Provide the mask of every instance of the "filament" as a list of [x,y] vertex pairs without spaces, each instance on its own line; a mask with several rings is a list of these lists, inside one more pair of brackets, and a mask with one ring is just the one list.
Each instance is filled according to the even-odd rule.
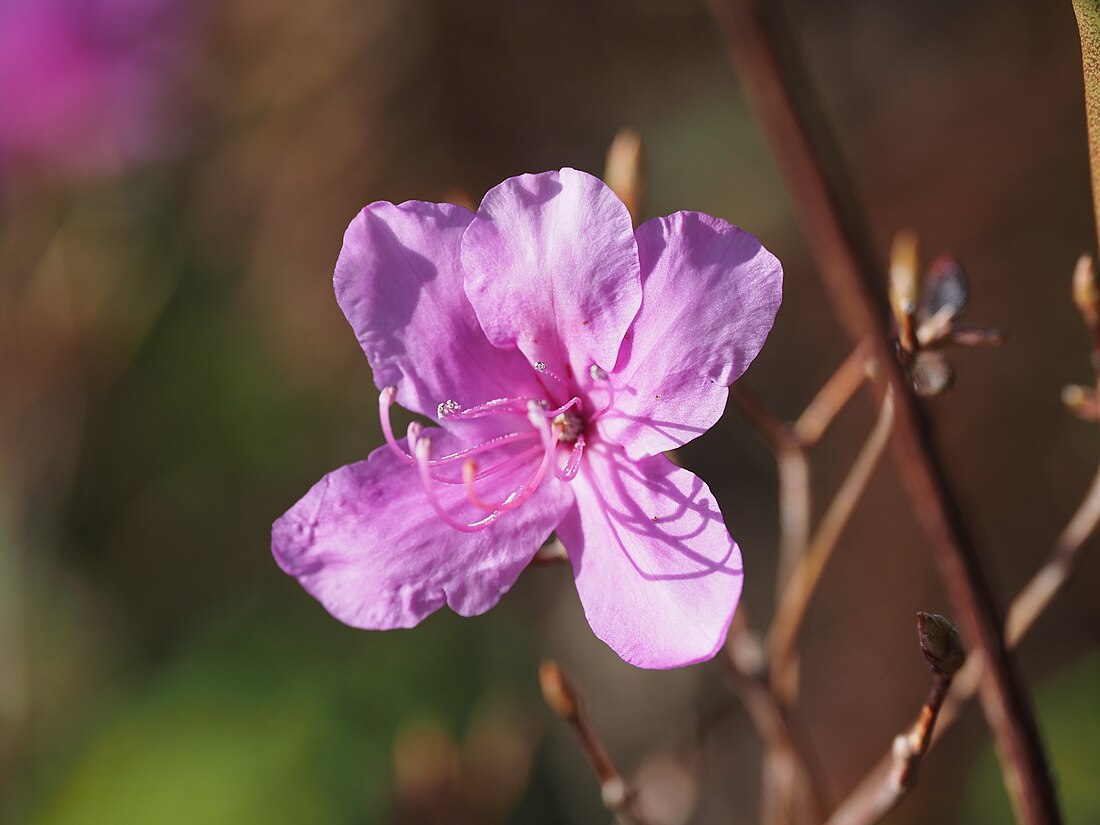
[[416,451],[416,456],[421,482],[426,494],[430,506],[439,518],[454,529],[464,532],[477,532],[486,528],[498,520],[503,513],[499,511],[495,511],[477,521],[470,523],[459,522],[450,516],[444,509],[436,496],[429,466],[430,454],[430,438],[423,438],[417,442]]
[[553,459],[561,429],[555,426],[548,448],[544,450],[542,460],[530,478],[507,496],[503,502],[495,504],[486,502],[478,495],[473,483],[476,477],[476,463],[468,460],[463,466],[464,482],[468,500],[478,508],[494,512],[506,512],[520,506],[532,496],[546,474]]
[[586,443],[584,436],[580,435],[574,444],[564,469],[560,469],[555,465],[555,473],[558,478],[564,481],[572,481],[576,476],[579,470],[582,456]]
[[[539,437],[538,433],[528,432],[514,432],[491,438],[480,444],[462,449],[429,462],[430,468],[449,464],[506,444],[533,440]],[[410,466],[417,466],[417,460],[408,452],[402,448],[395,438],[390,417],[390,409],[394,402],[396,391],[392,386],[382,390],[379,399],[379,414],[381,426],[388,445],[398,458]],[[407,437],[409,448],[415,452],[417,440],[422,430],[422,425],[417,422],[411,422],[408,428]],[[453,484],[462,482],[440,479]]]

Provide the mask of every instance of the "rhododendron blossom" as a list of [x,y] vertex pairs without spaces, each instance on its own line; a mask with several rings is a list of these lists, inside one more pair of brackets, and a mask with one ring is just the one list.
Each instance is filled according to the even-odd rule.
[[[572,169],[508,179],[487,194],[475,214],[460,206],[421,202],[371,204],[351,222],[335,272],[336,295],[373,369],[386,444],[361,461],[326,475],[273,526],[273,550],[278,563],[340,620],[355,627],[381,629],[413,626],[445,604],[462,615],[480,614],[496,604],[554,531],[567,551],[583,607],[593,632],[627,661],[643,667],[675,667],[711,658],[721,646],[743,587],[741,556],[710,490],[700,479],[662,455],[708,430],[723,413],[728,390],[762,347],[781,301],[781,266],[752,235],[713,217],[688,211],[650,220],[635,230],[625,206],[599,179]],[[393,431],[389,414],[394,403],[435,420],[432,427],[413,422],[403,437]]]

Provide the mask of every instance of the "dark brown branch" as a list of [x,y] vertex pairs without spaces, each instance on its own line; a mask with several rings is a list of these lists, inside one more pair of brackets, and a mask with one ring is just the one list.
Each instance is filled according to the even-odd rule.
[[[1014,599],[1007,614],[1005,637],[1006,644],[1011,650],[1019,643],[1068,580],[1079,558],[1082,547],[1100,525],[1100,468],[1098,468],[1087,493],[1054,544],[1047,561]],[[957,719],[965,705],[975,694],[985,672],[984,658],[980,655],[972,655],[955,677],[950,691],[940,713],[940,719],[931,744],[935,744]],[[891,767],[889,754],[861,781],[852,795],[866,793],[865,788],[878,786]],[[1086,313],[1086,326],[1090,323]]]
[[540,665],[539,672],[540,685],[545,701],[552,711],[569,724],[600,783],[601,795],[604,806],[624,825],[648,825],[638,810],[635,791],[629,788],[616,767],[602,741],[588,719],[580,694],[555,662],[547,660]]
[[809,97],[804,70],[791,55],[779,51],[790,40],[773,16],[767,16],[763,0],[711,0],[747,97],[775,153],[778,165],[792,194],[793,206],[820,268],[822,278],[837,315],[854,342],[872,334],[872,353],[880,367],[879,398],[887,385],[894,388],[897,420],[892,443],[897,470],[933,550],[934,558],[965,637],[989,661],[989,676],[981,685],[980,694],[985,715],[998,747],[1009,795],[1019,820],[1031,825],[1062,822],[1031,704],[1011,665],[1001,637],[1001,622],[976,552],[935,455],[920,412],[897,363],[885,328],[883,306],[872,287],[882,270],[853,212],[841,206],[852,201],[825,171],[833,157],[822,149],[832,145],[819,127],[823,121]]

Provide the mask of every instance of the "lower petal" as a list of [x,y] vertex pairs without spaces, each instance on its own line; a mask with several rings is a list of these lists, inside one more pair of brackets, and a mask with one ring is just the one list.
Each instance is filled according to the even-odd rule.
[[621,448],[602,444],[591,450],[575,483],[576,502],[557,530],[572,562],[577,588],[588,620],[595,634],[629,663],[645,668],[671,668],[711,659],[721,647],[740,596],[743,578],[740,551],[728,532],[717,504],[706,483],[661,455],[631,462]]
[[[472,533],[460,532],[442,522],[430,507],[415,468],[401,461],[388,447],[381,447],[366,460],[339,469],[325,476],[273,526],[272,549],[277,562],[334,616],[348,625],[368,629],[410,628],[445,604],[461,615],[477,615],[491,608],[513,583],[562,518],[573,498],[568,486],[552,478],[546,479],[527,502],[484,530]],[[535,467],[527,462],[479,481],[479,493],[488,500],[502,500],[528,477]],[[437,484],[436,493],[450,515],[470,523],[486,515],[468,504],[462,484]],[[457,439],[433,427],[421,437],[431,437],[433,454],[440,455],[463,447]],[[461,467],[455,464],[448,473],[461,479]]]

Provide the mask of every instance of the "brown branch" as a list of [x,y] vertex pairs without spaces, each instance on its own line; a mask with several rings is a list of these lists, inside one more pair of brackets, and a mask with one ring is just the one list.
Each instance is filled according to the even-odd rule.
[[790,691],[792,657],[798,633],[824,570],[841,535],[866,487],[889,439],[893,418],[893,403],[889,393],[884,400],[876,423],[831,502],[789,581],[780,601],[768,633],[766,648],[769,654],[772,685],[784,698]]
[[809,96],[795,97],[809,88],[804,71],[791,54],[780,54],[780,48],[791,40],[767,14],[762,0],[711,0],[748,98],[775,153],[778,165],[792,194],[794,209],[821,270],[822,279],[838,316],[854,342],[872,334],[872,353],[880,367],[879,395],[889,386],[895,391],[896,423],[892,445],[898,473],[930,542],[939,572],[965,636],[989,661],[989,676],[979,688],[984,712],[996,742],[1009,795],[1019,820],[1032,825],[1062,821],[1033,710],[1004,648],[999,615],[976,552],[935,455],[919,409],[901,373],[885,329],[882,306],[871,287],[881,269],[852,212],[844,209],[838,181],[827,176],[823,148],[832,145],[819,133],[810,131],[822,122]]
[[791,821],[821,823],[824,819],[824,795],[819,780],[806,761],[791,719],[768,686],[759,641],[748,627],[744,609],[740,607],[735,615],[725,658],[723,672],[731,688],[742,702],[765,748],[760,820],[763,825],[774,825]]
[[[1055,542],[1047,561],[1020,592],[1009,608],[1006,626],[1006,644],[1011,649],[1016,647],[1068,580],[1080,555],[1079,551],[1100,524],[1100,469],[1099,467],[1087,494]],[[957,674],[941,711],[931,744],[937,743],[960,715],[963,708],[973,697],[985,673],[984,657],[974,653]],[[891,757],[887,754],[857,786],[849,798],[868,793],[867,789],[879,786],[890,769]]]
[[616,767],[602,741],[588,719],[580,694],[555,662],[548,660],[541,663],[539,670],[540,685],[545,701],[552,711],[570,725],[600,783],[601,798],[605,807],[623,825],[648,825],[638,809],[635,791],[628,786]]
[[802,444],[793,431],[773,415],[743,385],[735,385],[731,390],[731,399],[741,414],[773,450],[777,464],[779,529],[776,593],[781,594],[798,560],[804,552],[809,535],[812,505],[809,460],[806,446]]
[[[1098,469],[1088,493],[1057,540],[1046,563],[1029,581],[1010,606],[1006,624],[1006,643],[1010,649],[1017,645],[1068,580],[1079,556],[1079,550],[1100,523],[1100,469]],[[986,670],[982,656],[973,656],[959,673],[944,709],[940,735],[955,721],[964,706],[975,694]]]
[[863,383],[867,375],[870,346],[870,341],[864,338],[829,379],[799,417],[791,429],[801,445],[812,446],[818,442],[834,419]]
[[890,752],[884,760],[883,768],[856,790],[829,818],[827,825],[870,825],[878,822],[899,804],[912,788],[918,766],[929,748],[938,716],[946,698],[954,676],[965,657],[955,629],[941,616],[919,612],[918,625],[924,654],[933,670],[933,682],[930,692],[915,721],[909,729],[895,738]]
[[777,599],[781,597],[797,564],[805,552],[810,537],[812,505],[808,449],[816,444],[865,379],[867,367],[867,341],[857,346],[826,382],[795,422],[789,426],[780,421],[740,384],[731,388],[731,398],[741,414],[769,445],[776,457],[779,493],[779,557],[776,585]]

